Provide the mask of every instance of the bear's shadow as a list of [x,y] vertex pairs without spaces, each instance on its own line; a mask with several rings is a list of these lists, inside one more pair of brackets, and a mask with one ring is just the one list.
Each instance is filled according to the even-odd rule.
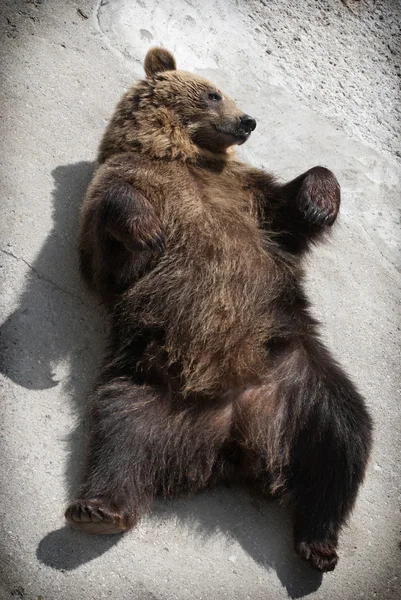
[[[81,162],[76,164],[57,167],[52,173],[55,183],[53,195],[53,227],[31,269],[17,308],[0,327],[0,372],[27,389],[37,390],[50,388],[58,385],[54,372],[58,364],[68,364],[68,373],[63,380],[64,388],[82,422],[68,437],[69,458],[66,470],[67,493],[72,496],[78,483],[83,446],[83,409],[87,393],[95,376],[105,340],[105,329],[100,307],[85,293],[79,282],[76,252],[76,240],[81,202],[94,169],[93,163]],[[219,487],[189,499],[184,499],[173,502],[156,502],[154,512],[148,522],[174,520],[186,531],[193,532],[206,542],[219,534],[237,543],[259,564],[268,569],[274,569],[291,598],[304,597],[321,586],[322,577],[299,560],[292,551],[291,529],[288,514],[276,503],[251,495],[243,489]],[[106,552],[120,540],[120,536],[88,536],[65,527],[47,534],[41,541],[37,550],[37,558],[43,563],[61,571],[72,570]]]

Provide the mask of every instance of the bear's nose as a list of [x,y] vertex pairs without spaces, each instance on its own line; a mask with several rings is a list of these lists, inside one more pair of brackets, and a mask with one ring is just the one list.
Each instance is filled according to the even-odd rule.
[[256,127],[256,120],[252,117],[250,115],[244,114],[240,119],[241,124],[244,129],[248,132],[249,132],[253,131]]

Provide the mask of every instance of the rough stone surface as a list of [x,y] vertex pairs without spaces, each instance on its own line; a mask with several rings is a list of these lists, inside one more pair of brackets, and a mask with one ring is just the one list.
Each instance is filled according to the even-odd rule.
[[[124,600],[273,600],[308,597],[318,600],[398,600],[400,596],[400,469],[401,421],[399,376],[401,313],[400,198],[401,170],[396,155],[400,141],[398,93],[399,85],[399,3],[368,0],[289,1],[181,0],[103,0],[100,4],[87,0],[3,0],[0,6],[0,120],[2,200],[0,204],[1,278],[0,313],[0,363],[2,394],[0,428],[0,599],[70,600],[114,598]],[[244,158],[288,178],[318,163],[335,170],[343,190],[342,215],[331,242],[315,251],[308,264],[309,284],[316,314],[324,321],[323,336],[365,394],[375,420],[375,447],[365,483],[352,518],[341,538],[341,560],[335,572],[322,577],[309,570],[292,553],[289,517],[281,507],[237,489],[219,489],[173,503],[160,503],[134,532],[122,538],[86,536],[64,527],[63,509],[76,484],[82,463],[83,429],[80,416],[103,349],[105,325],[101,310],[79,285],[75,247],[79,205],[92,172],[98,140],[121,92],[143,73],[140,64],[148,47],[160,43],[175,52],[180,67],[199,72],[219,84],[258,120],[258,127],[241,153]]]

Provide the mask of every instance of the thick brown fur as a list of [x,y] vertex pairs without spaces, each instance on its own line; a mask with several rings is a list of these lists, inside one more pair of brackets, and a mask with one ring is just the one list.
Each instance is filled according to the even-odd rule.
[[77,500],[66,511],[67,520],[94,534],[124,531],[133,526],[156,494],[171,495],[193,492],[222,479],[239,478],[290,501],[294,515],[295,549],[316,568],[323,571],[336,567],[338,534],[354,503],[364,473],[371,442],[371,422],[361,396],[318,339],[317,324],[310,315],[302,284],[302,258],[310,245],[323,237],[335,220],[340,206],[340,188],[332,172],[318,166],[282,186],[271,175],[238,161],[232,147],[247,140],[256,122],[204,78],[176,70],[174,58],[164,49],[152,49],[144,60],[147,78],[128,91],[121,100],[101,142],[98,168],[84,202],[79,245],[81,272],[86,283],[104,302],[110,315],[110,347],[101,374],[88,404],[91,423],[86,475]]

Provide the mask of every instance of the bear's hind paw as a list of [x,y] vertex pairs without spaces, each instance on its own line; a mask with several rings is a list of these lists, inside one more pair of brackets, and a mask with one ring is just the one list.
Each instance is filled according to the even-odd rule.
[[329,542],[307,542],[303,541],[298,543],[295,548],[300,557],[309,563],[311,567],[321,572],[326,572],[334,570],[338,561],[338,557],[334,545]]
[[65,513],[65,517],[68,523],[78,528],[86,533],[95,534],[119,534],[128,530],[129,526],[123,516],[116,511],[111,509],[103,499],[86,499],[84,500],[77,500],[70,504]]

